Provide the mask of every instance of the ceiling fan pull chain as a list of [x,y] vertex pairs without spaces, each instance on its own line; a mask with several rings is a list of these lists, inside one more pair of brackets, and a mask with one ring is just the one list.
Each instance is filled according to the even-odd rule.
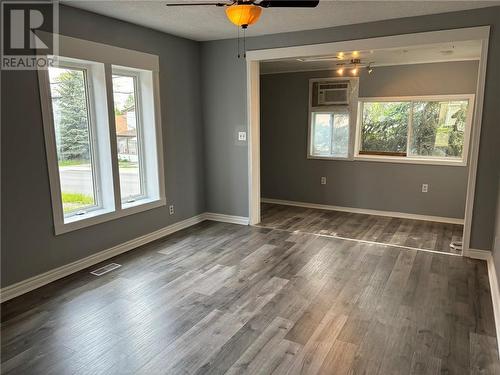
[[246,60],[246,28],[247,27],[243,28],[243,49],[244,57]]
[[240,57],[240,31],[238,25],[237,28],[237,40],[238,52],[237,56],[238,54],[238,60]]

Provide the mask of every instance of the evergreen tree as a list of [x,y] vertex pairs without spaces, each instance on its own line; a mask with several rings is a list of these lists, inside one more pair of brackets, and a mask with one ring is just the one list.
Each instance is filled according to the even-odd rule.
[[83,160],[90,160],[88,121],[84,76],[82,72],[74,70],[64,72],[59,75],[59,84],[57,88],[57,95],[59,96],[58,105],[60,118],[58,131],[59,135],[59,146],[58,148],[60,160],[72,160],[76,159]]

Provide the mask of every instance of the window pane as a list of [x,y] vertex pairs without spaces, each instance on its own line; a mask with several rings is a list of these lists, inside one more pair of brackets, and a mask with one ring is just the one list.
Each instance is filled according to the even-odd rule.
[[411,135],[410,152],[412,155],[419,156],[462,158],[465,127],[467,115],[468,103],[467,99],[461,101],[439,101],[417,102],[413,102],[413,122]]
[[333,126],[332,151],[332,156],[343,157],[348,157],[349,135],[349,113],[335,113],[334,116]]
[[313,113],[313,135],[312,154],[316,156],[330,156],[332,149],[332,115],[328,113]]
[[121,196],[123,202],[132,201],[144,195],[144,190],[142,176],[142,169],[140,157],[138,122],[137,110],[136,77],[113,74],[113,91],[118,157]]
[[65,214],[72,214],[82,212],[97,205],[97,198],[95,193],[94,172],[92,156],[88,108],[88,97],[86,89],[86,78],[84,70],[49,67],[50,89],[54,122],[57,153],[63,208]]
[[407,134],[409,117],[410,103],[406,102],[367,102],[363,104],[362,127],[361,153],[397,153],[402,155],[406,155],[407,143]]

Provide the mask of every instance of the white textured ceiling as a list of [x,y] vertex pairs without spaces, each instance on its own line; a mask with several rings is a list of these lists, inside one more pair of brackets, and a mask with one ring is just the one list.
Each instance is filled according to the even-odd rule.
[[265,61],[261,62],[261,74],[289,72],[297,71],[328,70],[337,69],[340,63],[349,63],[352,58],[359,58],[364,65],[369,64],[374,67],[381,66],[400,65],[426,63],[453,61],[480,60],[481,42],[472,40],[450,43],[441,43],[421,45],[404,48],[398,48],[362,51],[343,51],[342,55],[330,56],[318,56],[320,59],[327,58],[327,60],[317,61],[313,61],[316,57],[310,56],[304,62],[297,59],[281,59]]
[[[284,8],[264,9],[261,18],[257,24],[250,27],[246,36],[252,36],[302,30],[316,29],[335,26],[361,23],[386,19],[397,18],[462,10],[500,5],[500,1],[418,1],[414,0],[402,1],[365,1],[343,0],[321,0],[318,7],[313,9],[301,8]],[[223,8],[213,6],[165,7],[166,1],[119,0],[96,1],[88,0],[62,0],[64,4],[84,9],[168,33],[200,41],[222,39],[235,37],[237,32],[236,27],[227,21]],[[169,3],[177,0],[168,0]]]

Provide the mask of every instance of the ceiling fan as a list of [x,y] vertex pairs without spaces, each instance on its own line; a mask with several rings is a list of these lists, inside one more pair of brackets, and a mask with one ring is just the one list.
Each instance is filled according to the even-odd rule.
[[[263,8],[281,8],[285,7],[292,8],[314,8],[319,4],[319,0],[232,0],[234,1],[220,2],[191,2],[167,3],[166,6],[206,6],[208,5],[220,7],[225,7],[226,15],[230,22],[243,29],[244,34],[248,26],[256,23],[260,17]],[[240,57],[239,48],[239,33],[238,36],[238,57]],[[245,55],[245,46],[244,48],[244,57]],[[245,35],[244,37],[244,44],[245,42]]]

